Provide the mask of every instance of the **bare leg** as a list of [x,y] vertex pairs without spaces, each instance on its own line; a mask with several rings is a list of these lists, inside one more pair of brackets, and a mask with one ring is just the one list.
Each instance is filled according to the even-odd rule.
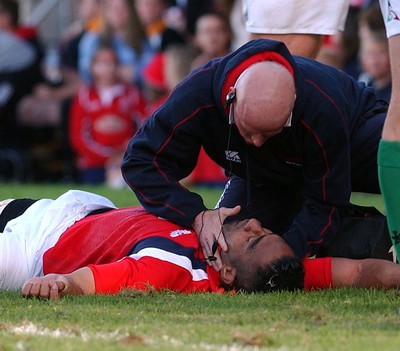
[[285,43],[289,50],[293,55],[298,55],[311,58],[316,58],[322,44],[322,36],[314,34],[264,34],[250,33],[250,39],[255,39],[259,38],[270,39],[280,41]]

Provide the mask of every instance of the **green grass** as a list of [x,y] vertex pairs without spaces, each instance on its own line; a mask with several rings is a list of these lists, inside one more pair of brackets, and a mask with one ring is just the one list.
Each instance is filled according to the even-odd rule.
[[[57,301],[49,301],[23,298],[17,293],[0,292],[0,350],[162,350],[280,350],[398,350],[400,342],[400,296],[398,291],[387,291],[342,289],[333,291],[238,295],[203,294],[183,295],[168,292],[154,293],[144,293],[124,292],[115,296],[92,296],[70,297]],[[0,184],[0,198],[19,197],[55,197],[71,187],[67,185],[30,185]],[[107,196],[119,207],[138,203],[129,189],[114,190],[103,187],[78,187]],[[383,207],[380,197],[354,193],[352,201],[367,205],[373,204],[379,208]],[[204,196],[207,207],[213,207],[221,192],[215,190],[197,189]]]
[[[66,184],[62,185],[50,184],[28,184],[6,183],[0,183],[0,199],[13,198],[21,198],[25,197],[34,198],[54,198],[60,195],[64,192],[71,189],[78,189],[93,192],[107,197],[115,203],[118,207],[139,205],[139,203],[134,194],[129,188],[118,189],[114,189],[104,186],[87,186]],[[197,188],[199,189],[194,188],[191,190],[200,193],[203,197],[205,205],[210,208],[213,208],[218,200],[221,193],[221,189]]]
[[260,295],[225,295],[211,294],[181,295],[164,292],[145,295],[125,294],[114,296],[100,296],[71,297],[55,302],[21,298],[18,294],[1,293],[0,350],[50,350],[56,348],[66,350],[275,350],[397,350],[400,339],[399,294],[395,291],[386,291],[342,289],[343,290],[306,293],[280,293]]

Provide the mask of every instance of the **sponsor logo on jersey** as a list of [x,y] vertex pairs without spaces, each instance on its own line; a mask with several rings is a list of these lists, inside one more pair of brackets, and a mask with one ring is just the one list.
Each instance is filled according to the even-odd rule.
[[181,230],[176,230],[171,232],[170,235],[170,237],[174,238],[177,237],[181,235],[191,234],[192,232],[192,231],[184,229],[179,229]]

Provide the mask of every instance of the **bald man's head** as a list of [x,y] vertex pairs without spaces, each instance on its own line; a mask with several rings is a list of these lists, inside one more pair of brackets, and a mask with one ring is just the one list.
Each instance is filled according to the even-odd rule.
[[275,62],[267,61],[254,64],[244,71],[235,84],[236,92],[235,123],[240,133],[249,144],[259,147],[268,139],[282,131],[284,126],[290,117],[296,97],[294,79],[291,73],[283,66]]

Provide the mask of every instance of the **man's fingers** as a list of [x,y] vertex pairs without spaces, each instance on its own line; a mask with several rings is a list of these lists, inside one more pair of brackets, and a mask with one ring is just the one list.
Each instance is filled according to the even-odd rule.
[[40,294],[41,285],[40,280],[41,279],[36,278],[34,278],[25,283],[25,284],[23,288],[26,292],[25,296],[29,297],[33,296],[37,296],[37,298]]
[[223,251],[225,252],[228,251],[228,248],[224,235],[220,235],[218,239],[218,243]]
[[[239,213],[241,209],[240,205],[238,205],[233,208],[229,208],[223,207],[218,210],[221,211],[221,222],[223,223],[227,217],[233,216]],[[222,235],[218,238],[218,242],[221,247],[222,250],[226,252],[227,250],[228,252],[228,247],[224,236]]]
[[[208,264],[212,266],[218,271],[222,268],[222,263],[219,252],[217,250],[217,246],[213,243],[217,242],[221,249],[226,252],[228,248],[224,235],[220,235],[223,233],[222,228],[223,223],[226,218],[238,214],[242,208],[238,205],[233,208],[222,207],[215,210],[207,210],[202,212],[197,215],[194,221],[193,226],[198,235],[200,243],[203,249],[203,252]],[[209,259],[215,257],[216,259]]]
[[221,261],[220,253],[217,251],[214,256],[215,256],[216,260],[209,262],[209,263],[216,271],[220,271],[220,270],[222,267],[222,259]]
[[62,276],[59,280],[56,275],[52,275],[52,277],[38,277],[30,279],[23,285],[22,290],[22,295],[26,297],[36,297],[50,299],[57,299],[61,297],[63,292],[67,288],[67,284],[63,281]]
[[56,280],[51,284],[49,296],[50,300],[57,299],[58,299],[61,297],[62,293],[66,288],[66,284],[62,281]]
[[222,207],[218,210],[221,212],[221,216],[222,222],[228,217],[235,215],[239,213],[241,209],[241,207],[242,206],[238,205],[233,208],[230,208]]
[[32,296],[31,295],[31,289],[33,284],[30,279],[29,281],[25,282],[22,289],[22,295],[26,297]]

